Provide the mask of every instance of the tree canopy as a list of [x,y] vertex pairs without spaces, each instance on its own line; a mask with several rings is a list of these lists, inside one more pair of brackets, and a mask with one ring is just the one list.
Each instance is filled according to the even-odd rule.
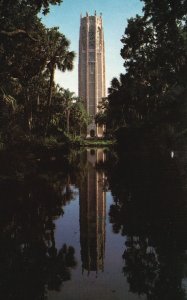
[[114,78],[111,82],[108,98],[109,105],[107,110],[108,126],[113,132],[122,127],[139,127],[143,126],[152,127],[163,124],[175,127],[176,130],[181,130],[181,119],[185,119],[184,112],[186,110],[187,86],[186,86],[187,70],[187,1],[178,0],[180,1],[165,0],[161,1],[153,0],[144,0],[143,15],[141,16],[137,15],[133,18],[129,18],[127,27],[121,40],[123,46],[121,50],[121,55],[124,60],[125,73],[120,75],[120,79]]
[[[57,134],[69,131],[66,126],[63,125],[67,119],[65,116],[67,109],[64,104],[65,94],[59,90],[58,86],[54,83],[54,75],[57,68],[63,72],[72,70],[75,56],[74,51],[70,51],[70,42],[64,34],[60,32],[58,27],[46,28],[39,17],[38,13],[48,14],[51,5],[59,4],[64,1],[58,0],[21,0],[17,1],[9,0],[0,0],[0,80],[0,125],[1,123],[0,136],[2,140],[10,142],[18,138],[28,135],[46,136],[52,133]],[[80,127],[80,120],[76,119],[78,123]]]

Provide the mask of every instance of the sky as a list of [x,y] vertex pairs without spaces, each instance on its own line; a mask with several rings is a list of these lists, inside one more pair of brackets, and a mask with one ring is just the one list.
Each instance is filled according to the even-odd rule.
[[94,15],[95,10],[99,16],[102,12],[105,43],[105,53],[106,75],[106,88],[108,88],[113,77],[119,77],[119,74],[125,72],[123,65],[123,60],[120,55],[120,50],[123,46],[120,40],[124,33],[129,18],[134,17],[138,14],[142,14],[142,9],[143,3],[139,0],[63,0],[63,3],[59,6],[51,6],[50,13],[46,16],[42,16],[42,21],[48,28],[53,27],[59,27],[59,31],[63,33],[70,42],[70,50],[76,52],[76,58],[74,62],[74,67],[73,71],[67,71],[63,73],[57,70],[55,74],[55,81],[61,86],[73,92],[78,96],[78,55],[79,37],[80,15],[85,16],[87,11],[89,15]]

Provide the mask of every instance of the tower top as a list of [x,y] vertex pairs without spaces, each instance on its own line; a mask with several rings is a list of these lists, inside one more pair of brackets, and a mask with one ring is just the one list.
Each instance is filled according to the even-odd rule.
[[[102,18],[102,13],[99,13],[101,14],[97,16],[97,12],[95,9],[94,14],[95,15],[90,15],[90,17],[94,17],[92,16],[97,17],[100,18],[98,17]],[[89,17],[89,13],[87,12],[86,11],[86,16],[85,17]],[[80,19],[84,18],[84,17],[83,15],[82,17],[82,12],[80,15]]]

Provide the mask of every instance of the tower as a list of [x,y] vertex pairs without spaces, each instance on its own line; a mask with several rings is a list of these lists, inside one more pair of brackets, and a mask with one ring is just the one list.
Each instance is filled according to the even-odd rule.
[[88,13],[86,13],[86,18],[81,16],[80,23],[79,51],[79,95],[83,100],[85,104],[86,109],[91,118],[91,124],[88,125],[87,130],[87,137],[93,136],[102,137],[103,135],[103,127],[96,126],[94,118],[98,111],[98,106],[102,98],[106,96],[105,85],[105,60],[104,37],[102,19],[102,15],[97,16],[95,11],[95,16],[88,16]]
[[105,155],[102,149],[87,149],[86,154],[85,160],[87,163],[86,167],[86,171],[80,180],[80,241],[81,249],[82,269],[83,271],[87,270],[88,274],[94,271],[97,273],[104,270],[105,241],[105,232],[106,210],[106,193],[103,188],[104,180],[104,173],[96,170],[96,164],[105,160]]

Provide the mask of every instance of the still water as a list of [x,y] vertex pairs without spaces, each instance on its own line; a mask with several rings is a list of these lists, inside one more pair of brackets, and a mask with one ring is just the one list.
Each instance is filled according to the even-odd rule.
[[186,189],[187,185],[184,159],[179,159],[168,154],[150,157],[135,155],[120,155],[101,149],[87,149],[78,153],[73,153],[62,159],[56,156],[48,157],[30,157],[25,164],[15,160],[1,177],[0,183],[1,187],[0,222],[1,229],[0,238],[0,291],[2,299],[21,300],[37,300],[41,299],[56,300],[60,299],[73,300],[90,300],[94,299],[113,300],[134,300],[138,299],[159,300],[186,300],[187,288],[187,220]]

